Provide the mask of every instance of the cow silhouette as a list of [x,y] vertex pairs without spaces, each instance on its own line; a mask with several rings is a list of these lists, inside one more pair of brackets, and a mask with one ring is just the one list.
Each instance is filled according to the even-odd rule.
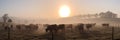
[[103,23],[102,26],[105,27],[109,27],[109,24],[107,23]]
[[96,24],[86,24],[86,25],[87,30],[91,30],[89,29],[91,28]]
[[58,25],[54,24],[52,25],[48,25],[46,29],[46,32],[57,32],[58,31],[57,26]]
[[84,24],[81,23],[76,26],[79,31],[82,32],[84,31]]
[[19,30],[21,30],[22,25],[21,27],[21,25],[16,25],[16,29]]
[[38,25],[32,24],[28,25],[16,25],[16,29],[19,30],[23,30],[24,27],[25,30],[23,31],[34,31],[38,30]]
[[27,30],[34,31],[38,30],[38,25],[32,24],[28,25],[26,25],[25,28]]
[[65,24],[59,24],[57,28],[57,30],[61,30],[63,33],[65,30]]

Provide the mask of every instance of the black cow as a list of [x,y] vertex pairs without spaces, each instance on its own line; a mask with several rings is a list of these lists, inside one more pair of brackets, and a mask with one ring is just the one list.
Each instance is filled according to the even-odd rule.
[[7,30],[10,28],[7,26],[5,26],[4,29]]
[[65,30],[65,24],[59,24],[57,28],[57,30],[60,30],[64,32]]
[[51,25],[48,25],[46,29],[46,32],[57,32],[58,30],[57,29],[57,25],[55,24]]

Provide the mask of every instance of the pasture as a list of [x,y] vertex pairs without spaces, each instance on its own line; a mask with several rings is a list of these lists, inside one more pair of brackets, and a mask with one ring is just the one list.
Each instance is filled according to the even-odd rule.
[[[64,29],[58,30],[57,31],[57,32],[52,31],[50,32],[46,32],[46,30],[48,26],[47,26],[44,24],[40,24],[36,25],[39,26],[34,28],[34,27],[29,28],[28,26],[28,28],[24,26],[21,26],[21,29],[20,29],[15,26],[12,28],[8,29],[4,29],[4,27],[2,26],[0,26],[1,27],[0,34],[0,40],[112,40],[113,37],[114,39],[115,40],[120,40],[120,26],[119,25],[117,26],[110,26],[112,25],[108,26],[102,26],[102,24],[100,25],[95,25],[91,27],[81,26],[78,24],[65,24],[65,25]],[[82,27],[82,32],[81,30]],[[34,26],[33,24],[32,26]]]

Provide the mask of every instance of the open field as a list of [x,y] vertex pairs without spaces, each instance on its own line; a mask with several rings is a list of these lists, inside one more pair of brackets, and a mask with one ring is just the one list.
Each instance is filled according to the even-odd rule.
[[[39,26],[39,29],[35,31],[26,31],[20,30],[22,31],[18,30],[8,30],[10,31],[6,30],[0,30],[0,40],[112,40],[112,31],[113,33],[111,25],[110,27],[96,26],[98,25],[95,26],[91,28],[90,29],[90,30],[85,29],[83,32],[80,32],[77,28],[69,29],[71,28],[67,28],[66,27],[65,32],[62,32],[60,31],[56,33],[53,33],[45,32],[45,27],[41,26]],[[116,40],[120,40],[120,27],[118,26],[116,27],[114,27],[114,39]]]

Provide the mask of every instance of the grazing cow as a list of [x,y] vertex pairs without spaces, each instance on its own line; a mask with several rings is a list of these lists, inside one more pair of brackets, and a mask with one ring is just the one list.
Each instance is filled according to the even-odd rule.
[[32,29],[36,31],[37,29],[38,31],[38,25],[34,25],[30,27],[32,28]]
[[16,29],[21,30],[22,25],[16,25]]
[[59,26],[58,24],[57,30],[60,30],[64,32],[65,30],[65,24],[60,24]]
[[31,30],[31,27],[29,25],[25,25],[25,29],[27,30]]
[[48,25],[46,29],[46,33],[47,32],[49,31],[50,32],[57,32],[58,30],[57,29],[57,25],[55,24],[51,25]]
[[16,25],[16,29],[19,30],[23,30],[24,29],[26,25],[22,24],[18,24],[20,25]]
[[65,27],[66,31],[70,31],[73,32],[73,28],[74,30],[73,25],[74,24],[65,24]]
[[38,30],[39,26],[38,25],[34,25],[34,29],[37,30]]
[[13,25],[10,25],[10,28],[9,26],[5,26],[4,29],[7,30],[8,30],[8,28],[11,30],[13,30]]
[[6,25],[4,29],[7,30],[10,28],[7,26]]
[[91,24],[86,24],[86,25],[87,30],[91,30],[89,29],[96,25],[96,23],[95,23]]
[[73,29],[72,28],[73,25],[72,24],[69,24],[65,27]]
[[34,31],[38,30],[38,25],[31,24],[29,25],[25,25],[25,29],[28,30]]
[[84,24],[80,23],[82,24],[78,24],[77,27],[80,32],[83,32],[84,30]]
[[109,24],[107,23],[102,24],[103,27],[109,27]]
[[89,31],[92,26],[92,24],[86,24],[86,27]]

